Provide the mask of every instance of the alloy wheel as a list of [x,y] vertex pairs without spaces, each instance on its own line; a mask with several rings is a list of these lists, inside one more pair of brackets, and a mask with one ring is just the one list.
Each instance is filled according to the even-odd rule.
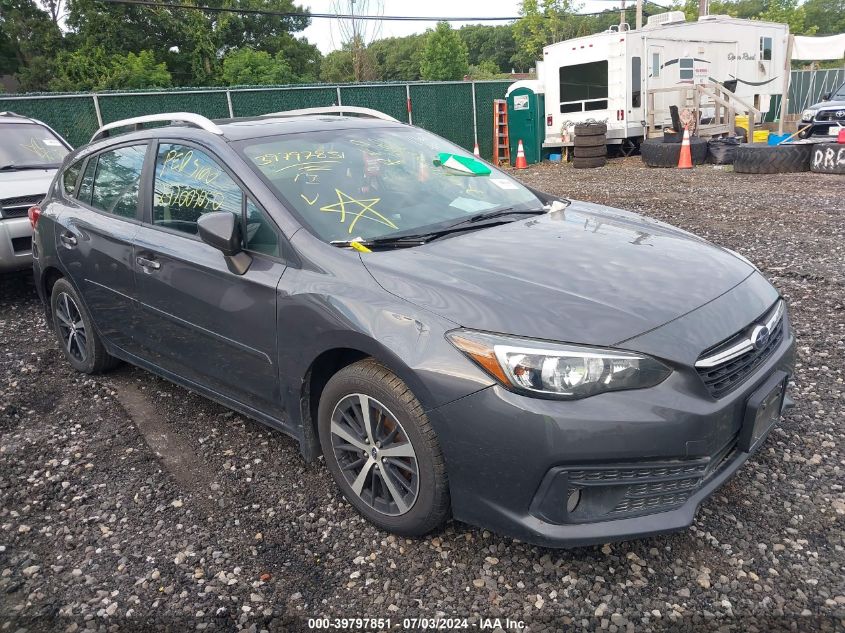
[[356,495],[369,506],[380,513],[390,516],[397,516],[407,513],[413,506],[419,494],[419,468],[416,454],[408,436],[396,417],[379,401],[364,394],[356,393],[345,397],[336,405],[331,418],[331,441],[335,459],[345,479]]
[[57,298],[56,311],[57,323],[61,341],[67,353],[76,360],[82,363],[86,360],[88,338],[84,322],[79,308],[73,298],[62,291]]

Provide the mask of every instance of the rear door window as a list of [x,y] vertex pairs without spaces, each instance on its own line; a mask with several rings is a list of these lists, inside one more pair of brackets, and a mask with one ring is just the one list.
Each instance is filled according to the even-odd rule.
[[91,206],[108,213],[127,218],[135,218],[137,213],[141,174],[147,147],[146,143],[119,148],[99,154],[91,193]]
[[205,213],[228,211],[242,218],[243,194],[239,187],[214,159],[204,152],[192,147],[178,144],[162,143],[159,147],[156,161],[152,221],[155,226],[197,235],[197,220]]

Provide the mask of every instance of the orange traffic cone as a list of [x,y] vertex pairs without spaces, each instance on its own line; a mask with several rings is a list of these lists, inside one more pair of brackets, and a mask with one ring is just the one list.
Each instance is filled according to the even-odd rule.
[[693,167],[691,158],[690,137],[688,129],[685,126],[684,133],[680,151],[678,166],[679,169],[688,169]]
[[477,142],[474,144],[474,148],[473,153],[475,157],[480,158],[480,151],[478,143]]
[[518,142],[518,146],[516,159],[515,166],[516,169],[527,169],[528,167],[527,161],[525,155],[523,144],[521,138]]

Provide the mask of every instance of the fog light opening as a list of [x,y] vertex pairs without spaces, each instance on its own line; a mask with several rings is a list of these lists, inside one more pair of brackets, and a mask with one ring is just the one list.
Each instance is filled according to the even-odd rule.
[[573,489],[569,494],[567,501],[567,512],[570,513],[574,512],[578,506],[581,500],[581,489]]

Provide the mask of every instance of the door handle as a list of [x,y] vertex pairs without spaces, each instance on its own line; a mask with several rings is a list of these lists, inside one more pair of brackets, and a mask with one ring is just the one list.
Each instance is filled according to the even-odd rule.
[[141,256],[135,258],[138,265],[145,269],[154,270],[159,270],[161,267],[161,263],[155,260],[151,259]]
[[60,239],[63,244],[68,247],[73,247],[77,246],[78,242],[77,238],[71,233],[67,231],[60,234]]

